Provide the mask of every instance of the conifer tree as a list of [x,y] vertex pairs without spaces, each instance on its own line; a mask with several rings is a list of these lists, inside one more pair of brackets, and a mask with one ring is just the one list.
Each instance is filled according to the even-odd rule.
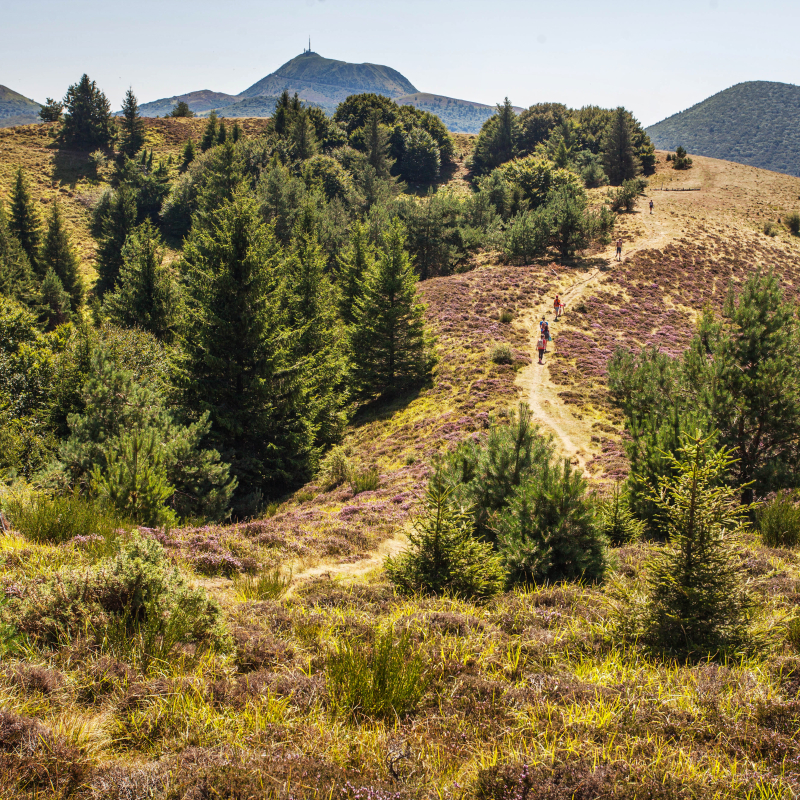
[[43,122],[58,122],[61,118],[63,112],[64,104],[49,97],[46,100],[46,104],[39,110],[39,115]]
[[60,135],[63,143],[69,146],[91,150],[95,148],[108,146],[114,141],[115,129],[108,100],[104,94],[85,73],[79,82],[69,87],[64,100],[66,112]]
[[181,171],[185,171],[194,159],[196,151],[194,142],[190,137],[187,141],[184,147],[180,169]]
[[432,343],[426,334],[424,320],[424,306],[419,302],[416,290],[416,276],[405,248],[406,234],[401,222],[395,220],[390,224],[385,237],[383,251],[364,276],[363,296],[356,300],[353,325],[350,334],[352,380],[355,391],[366,398],[417,384],[425,380],[431,372],[434,362]]
[[40,268],[45,271],[51,269],[58,276],[64,289],[70,297],[73,310],[77,310],[81,305],[83,298],[83,286],[79,270],[79,260],[66,229],[59,203],[57,201],[53,203],[43,244],[40,253]]
[[731,452],[725,449],[714,451],[711,439],[696,432],[694,436],[686,436],[676,456],[670,456],[674,476],[662,476],[653,497],[661,513],[670,543],[654,558],[648,578],[649,596],[645,618],[644,639],[653,646],[683,658],[705,658],[736,650],[748,639],[748,613],[753,604],[745,589],[745,575],[735,549],[737,536],[742,530],[749,507],[737,505],[735,501],[737,490],[724,484],[722,479],[734,462]]
[[368,227],[363,223],[356,221],[351,230],[349,247],[345,251],[339,260],[339,276],[338,283],[340,291],[340,315],[346,325],[352,325],[355,319],[355,309],[357,300],[362,296],[364,276],[374,264],[375,258],[374,248],[370,241]]
[[232,129],[231,134],[231,138],[234,143],[237,143],[242,136],[242,129],[238,121],[236,121]]
[[379,109],[374,109],[370,115],[367,125],[367,133],[366,142],[368,163],[372,166],[378,178],[388,178],[394,162],[389,156],[389,133],[381,123],[381,113]]
[[307,114],[302,110],[295,115],[295,119],[291,131],[292,148],[295,158],[302,160],[307,160],[317,153],[319,149],[314,127]]
[[518,154],[519,124],[511,102],[506,97],[504,103],[497,105],[497,113],[484,123],[475,146],[472,161],[473,171],[477,174],[488,174],[496,167],[512,159]]
[[11,231],[5,210],[4,205],[0,202],[0,295],[28,304],[33,300],[33,278],[29,260],[19,242]]
[[182,363],[186,403],[192,408],[210,413],[211,429],[210,438],[239,480],[242,492],[237,502],[238,513],[254,513],[262,496],[276,496],[305,479],[313,452],[313,430],[306,415],[300,377],[291,360],[291,342],[280,303],[278,266],[281,253],[270,228],[262,222],[256,201],[241,186],[230,197],[196,218],[184,248],[183,267],[187,296]]
[[49,268],[46,273],[40,288],[40,303],[41,317],[49,331],[56,327],[69,321],[71,317],[71,300],[69,295],[65,290],[59,278],[53,269]]
[[218,120],[216,112],[212,110],[209,115],[207,123],[202,135],[200,145],[202,152],[205,152],[216,144],[218,139]]
[[144,123],[139,112],[138,100],[129,86],[124,99],[122,109],[122,139],[120,148],[123,153],[131,158],[137,154],[144,144]]
[[114,289],[123,260],[122,251],[127,237],[134,230],[137,220],[136,192],[125,183],[116,192],[102,221],[102,230],[97,253],[98,280],[96,289],[99,296]]
[[612,185],[620,185],[626,180],[636,177],[641,171],[641,166],[634,150],[632,136],[630,114],[622,107],[618,107],[614,112],[605,134],[602,145],[603,163],[605,171]]
[[315,443],[319,446],[328,446],[340,438],[345,422],[343,409],[348,399],[341,386],[345,363],[343,332],[337,313],[337,293],[326,272],[327,259],[318,241],[316,230],[304,233],[302,216],[295,229],[295,239],[292,251],[284,266],[284,300],[287,324],[296,334],[294,338],[294,359],[303,365],[303,381],[307,394],[311,421],[316,431]]
[[227,132],[224,120],[222,118],[219,122],[217,137],[217,144],[224,144],[227,139]]
[[114,292],[106,294],[105,307],[111,319],[123,327],[137,327],[152,333],[161,340],[170,341],[178,322],[179,314],[179,296],[177,283],[169,267],[164,264],[164,246],[158,231],[148,219],[128,236],[122,251],[122,263]]
[[18,168],[16,180],[11,195],[11,211],[9,223],[10,229],[26,254],[31,265],[37,273],[44,274],[39,268],[38,256],[41,237],[41,224],[39,216],[32,200],[22,168]]

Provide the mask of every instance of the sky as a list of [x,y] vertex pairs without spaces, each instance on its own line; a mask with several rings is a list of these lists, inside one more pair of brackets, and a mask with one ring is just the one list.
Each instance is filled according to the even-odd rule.
[[519,107],[552,100],[576,107],[588,104],[628,107],[645,126],[656,122],[734,84],[752,79],[800,84],[800,2],[794,0],[673,0],[664,4],[638,0],[548,0],[188,0],[4,0],[0,31],[0,83],[37,101],[59,96],[86,71],[118,108],[129,85],[141,103],[201,89],[239,93],[302,51],[310,34],[312,50],[332,59],[385,64],[404,74],[418,90],[492,104],[507,96]]

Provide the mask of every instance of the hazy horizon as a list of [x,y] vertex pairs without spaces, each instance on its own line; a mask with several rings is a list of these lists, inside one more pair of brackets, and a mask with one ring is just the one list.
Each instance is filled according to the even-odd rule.
[[310,34],[313,51],[332,59],[383,64],[398,70],[421,91],[492,104],[508,96],[518,107],[549,100],[571,105],[627,106],[645,125],[653,124],[737,83],[755,79],[800,84],[800,60],[793,56],[800,6],[785,0],[765,0],[756,7],[746,0],[680,0],[659,11],[628,0],[615,4],[616,14],[587,0],[573,0],[557,4],[500,0],[488,6],[469,0],[406,1],[383,7],[365,0],[295,0],[288,2],[241,0],[229,7],[203,0],[173,0],[169,3],[141,0],[134,9],[119,2],[31,0],[6,9],[4,47],[0,55],[0,83],[42,103],[46,97],[62,97],[69,85],[88,72],[117,109],[129,84],[141,103],[203,89],[237,94],[303,51]]

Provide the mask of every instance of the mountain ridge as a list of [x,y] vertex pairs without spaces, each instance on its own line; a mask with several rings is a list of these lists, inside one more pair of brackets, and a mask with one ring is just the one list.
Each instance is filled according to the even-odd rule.
[[0,85],[0,127],[8,127],[16,125],[32,124],[40,121],[38,114],[42,106],[37,102],[28,98],[4,85]]

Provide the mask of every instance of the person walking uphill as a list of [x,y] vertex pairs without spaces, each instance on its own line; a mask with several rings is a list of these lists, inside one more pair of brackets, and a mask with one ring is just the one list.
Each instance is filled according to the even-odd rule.
[[537,347],[539,358],[538,364],[543,364],[543,357],[546,351],[547,343],[547,339],[543,331],[537,342]]
[[557,293],[554,300],[554,319],[557,321],[563,312],[564,305],[561,301],[560,297]]
[[622,245],[622,240],[621,238],[617,240],[616,245],[616,260],[621,261]]

